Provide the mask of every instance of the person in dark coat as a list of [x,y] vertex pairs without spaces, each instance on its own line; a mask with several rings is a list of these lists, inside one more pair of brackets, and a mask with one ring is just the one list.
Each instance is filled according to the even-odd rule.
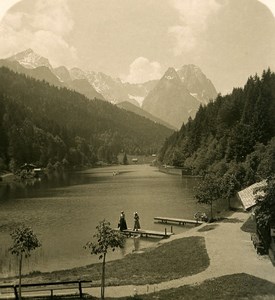
[[120,231],[126,230],[127,229],[127,225],[125,217],[125,215],[124,211],[121,211],[119,223],[119,227]]
[[140,228],[139,216],[137,212],[135,212],[134,215],[134,231],[138,231],[141,227]]

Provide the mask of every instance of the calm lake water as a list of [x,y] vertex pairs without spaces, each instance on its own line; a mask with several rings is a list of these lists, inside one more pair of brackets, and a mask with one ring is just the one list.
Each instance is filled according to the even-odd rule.
[[[42,247],[33,252],[31,258],[26,261],[23,266],[23,273],[28,273],[32,271],[49,271],[72,268],[98,262],[98,258],[89,254],[83,247],[91,238],[99,221],[105,219],[109,221],[113,227],[117,227],[120,211],[124,210],[128,227],[133,227],[133,214],[136,210],[140,216],[141,228],[164,231],[166,227],[169,232],[171,226],[154,223],[154,216],[163,216],[193,219],[194,212],[206,210],[197,204],[194,198],[193,188],[199,181],[194,178],[184,178],[159,172],[156,168],[148,165],[129,165],[98,168],[51,178],[44,181],[28,185],[20,183],[0,186],[0,277],[4,278],[13,274],[17,269],[16,260],[9,254],[8,249],[11,244],[10,232],[17,225],[21,223],[31,226],[42,242]],[[124,249],[108,254],[107,260],[120,258],[134,250],[150,246],[159,240],[142,238],[138,239],[129,238]],[[186,227],[173,226],[174,233],[178,233],[188,228]],[[119,171],[118,175],[113,176],[113,171]]]

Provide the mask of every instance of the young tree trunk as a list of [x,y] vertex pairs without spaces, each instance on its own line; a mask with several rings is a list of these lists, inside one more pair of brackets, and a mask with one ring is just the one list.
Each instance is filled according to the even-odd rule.
[[102,273],[101,288],[101,299],[105,299],[105,267],[106,257],[106,253],[104,253],[103,256],[102,269]]
[[23,257],[21,252],[19,259],[19,300],[21,300],[21,285],[22,269],[22,261]]
[[213,221],[213,203],[212,199],[210,204],[211,210],[211,221]]

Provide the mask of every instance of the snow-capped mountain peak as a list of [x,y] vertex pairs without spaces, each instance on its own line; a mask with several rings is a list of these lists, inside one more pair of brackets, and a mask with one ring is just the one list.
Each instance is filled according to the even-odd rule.
[[52,67],[48,59],[36,53],[31,49],[30,48],[26,50],[18,53],[8,58],[8,60],[12,61],[16,61],[20,63],[23,67],[30,69],[32,69],[43,66],[48,68],[52,71]]

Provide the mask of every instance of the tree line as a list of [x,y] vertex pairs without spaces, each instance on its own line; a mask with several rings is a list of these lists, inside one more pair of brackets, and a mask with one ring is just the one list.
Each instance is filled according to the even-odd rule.
[[131,154],[153,154],[160,148],[166,137],[173,132],[166,127],[132,113],[119,108],[112,104],[98,99],[90,100],[78,93],[61,87],[55,87],[44,81],[39,81],[2,67],[0,71],[0,169],[16,170],[19,166],[25,163],[33,163],[39,166],[76,166],[93,164],[100,160],[109,163],[116,162],[118,153],[122,151]]
[[256,75],[249,78],[244,88],[235,88],[232,93],[224,96],[219,95],[216,99],[205,106],[201,105],[194,119],[189,119],[188,124],[183,124],[180,130],[172,134],[165,142],[160,151],[159,160],[163,163],[185,168],[190,174],[197,175],[215,174],[218,178],[225,175],[233,175],[241,187],[250,185],[256,181],[266,178],[274,173],[275,165],[274,151],[275,146],[275,74],[268,70],[264,71],[261,78]]
[[[257,75],[249,78],[243,88],[234,88],[232,93],[224,96],[218,95],[216,99],[205,106],[201,105],[194,119],[189,119],[187,123],[182,125],[181,129],[167,138],[159,154],[159,162],[183,168],[186,173],[194,175],[201,175],[203,179],[196,193],[197,200],[212,205],[212,202],[221,198],[230,200],[239,190],[263,179],[268,179],[269,190],[274,190],[275,152],[275,74],[269,69],[262,72],[261,78]],[[265,206],[264,215],[269,217],[274,205],[274,199]]]

